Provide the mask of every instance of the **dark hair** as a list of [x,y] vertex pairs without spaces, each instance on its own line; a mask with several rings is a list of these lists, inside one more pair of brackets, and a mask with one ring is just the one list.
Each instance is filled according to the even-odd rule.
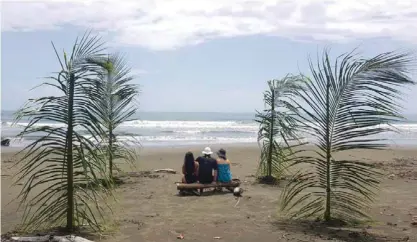
[[226,151],[224,149],[220,149],[217,153],[217,155],[221,158],[225,160],[227,159],[226,156]]
[[190,174],[194,173],[195,165],[195,161],[194,156],[192,152],[187,152],[185,155],[184,161],[184,165],[186,173],[186,174]]

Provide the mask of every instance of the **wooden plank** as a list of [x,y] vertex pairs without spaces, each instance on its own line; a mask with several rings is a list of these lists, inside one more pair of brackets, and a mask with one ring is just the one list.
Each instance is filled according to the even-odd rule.
[[177,183],[177,190],[181,190],[196,189],[212,188],[229,187],[236,187],[240,186],[240,182],[232,181],[234,182],[228,183],[222,183],[214,184],[216,183],[209,184],[191,183],[192,184],[181,183]]
[[164,168],[166,169],[158,169],[153,171],[156,173],[168,173],[174,174],[178,173],[174,170],[169,168]]

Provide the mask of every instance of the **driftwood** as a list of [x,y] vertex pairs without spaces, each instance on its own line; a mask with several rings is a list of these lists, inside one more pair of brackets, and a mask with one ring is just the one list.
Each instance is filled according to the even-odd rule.
[[2,138],[1,142],[1,146],[10,146],[10,139],[7,138],[5,139]]
[[238,197],[236,204],[233,206],[236,207],[238,205],[240,201],[240,197]]
[[239,187],[240,185],[240,181],[233,181],[230,183],[221,183],[213,184],[215,183],[209,184],[191,183],[190,184],[182,183],[177,183],[177,190],[184,190],[197,189],[214,188],[229,187],[227,188],[234,187]]
[[167,173],[174,174],[178,173],[173,169],[167,168],[163,169],[158,169],[153,171],[156,173]]
[[44,236],[26,237],[14,237],[10,238],[14,241],[25,242],[93,242],[93,241],[80,237],[71,235],[67,236],[53,236],[48,235]]

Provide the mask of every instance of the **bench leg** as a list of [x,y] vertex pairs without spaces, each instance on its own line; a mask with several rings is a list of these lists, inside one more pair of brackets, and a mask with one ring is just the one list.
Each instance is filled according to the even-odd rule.
[[188,190],[179,190],[179,195],[183,196],[189,194],[193,194],[197,196],[199,196],[202,194],[198,193],[198,190],[197,189],[194,189],[190,190],[186,191]]
[[194,189],[190,191],[194,194],[194,195],[199,196],[202,194],[200,193],[199,193],[197,189]]
[[218,191],[217,188],[214,188],[212,191],[213,194],[217,192]]

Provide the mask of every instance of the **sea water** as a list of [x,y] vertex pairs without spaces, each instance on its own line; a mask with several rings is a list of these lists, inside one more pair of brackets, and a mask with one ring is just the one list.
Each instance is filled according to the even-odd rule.
[[[144,147],[161,146],[175,146],[225,144],[243,144],[256,143],[259,125],[254,121],[255,113],[229,113],[195,112],[139,112],[137,116],[130,121],[126,121],[119,126],[116,131],[119,140],[129,141],[129,145],[140,145]],[[417,145],[417,122],[411,119],[406,122],[393,124],[397,131],[384,133],[372,137],[375,138],[386,138],[385,143],[396,146],[400,146]],[[2,111],[1,122],[1,134],[2,138],[11,138],[11,147],[22,147],[36,140],[39,136],[34,135],[25,137],[22,140],[13,138],[27,125],[27,121],[21,121],[13,125],[13,112],[9,111]],[[302,134],[307,142],[314,142],[313,138],[306,134]],[[62,124],[52,123],[40,123],[37,125],[44,125],[59,126]],[[87,136],[88,134],[81,130],[77,130],[80,132]]]

